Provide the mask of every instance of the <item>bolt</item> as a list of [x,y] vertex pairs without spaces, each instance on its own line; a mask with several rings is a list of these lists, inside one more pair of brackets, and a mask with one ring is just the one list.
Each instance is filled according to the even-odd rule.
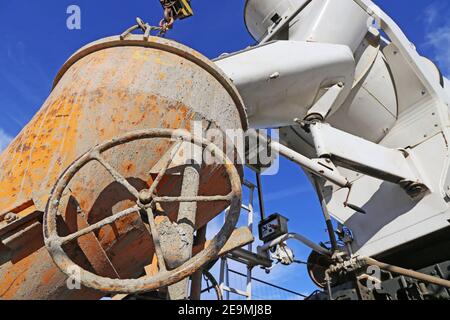
[[413,183],[407,186],[406,185],[406,190],[409,195],[413,198],[415,198],[422,194],[422,193],[426,191],[426,189],[424,185],[417,183]]
[[279,72],[275,72],[269,76],[269,79],[273,80],[278,78],[280,77],[280,73]]
[[139,200],[142,204],[147,205],[145,204],[150,204],[152,201],[152,194],[149,193],[149,190],[142,190],[139,194]]
[[407,158],[409,157],[409,153],[404,149],[399,149],[399,150],[403,155],[406,159]]
[[14,213],[10,212],[5,215],[4,220],[5,220],[7,224],[9,224],[19,219],[18,215]]

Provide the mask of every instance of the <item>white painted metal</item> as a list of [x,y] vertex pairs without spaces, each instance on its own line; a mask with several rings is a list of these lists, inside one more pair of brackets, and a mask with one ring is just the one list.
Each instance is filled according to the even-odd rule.
[[215,63],[233,80],[245,102],[250,123],[253,128],[286,126],[294,124],[294,118],[303,118],[316,101],[325,93],[328,88],[342,81],[345,86],[336,103],[339,106],[349,94],[354,77],[354,59],[352,53],[347,46],[329,44],[292,41],[278,41],[220,58]]
[[[420,56],[414,47],[393,20],[369,0],[316,0],[312,1],[294,0],[248,0],[246,7],[246,25],[256,39],[281,40],[228,56],[216,62],[234,81],[242,95],[249,111],[250,123],[253,127],[280,127],[281,149],[286,155],[307,167],[321,148],[314,141],[312,135],[293,123],[294,118],[302,119],[338,79],[344,77],[346,86],[343,98],[325,119],[331,126],[345,132],[327,141],[328,152],[348,159],[347,168],[337,167],[340,183],[327,182],[324,189],[330,213],[339,221],[351,229],[355,238],[353,250],[366,256],[378,254],[448,226],[450,193],[450,130],[449,112],[450,98],[450,82],[441,78],[438,71],[430,61]],[[373,177],[359,173],[359,165],[421,180],[431,191],[422,198],[413,201],[399,185],[388,182],[385,176]],[[342,184],[345,180],[353,184],[350,202],[364,209],[368,215],[361,215],[344,206],[348,191]],[[399,149],[407,149],[409,157],[401,160]],[[387,39],[381,38],[377,27],[382,28]],[[315,171],[319,167],[313,166],[305,169]],[[272,21],[276,12],[281,19]],[[358,163],[358,167],[351,165],[351,159]],[[353,147],[354,155],[347,153]],[[380,145],[369,145],[369,141]]]
[[429,75],[424,64],[420,62],[422,58],[417,52],[416,49],[399,27],[391,18],[370,0],[352,0],[356,3],[375,19],[377,23],[390,39],[392,44],[398,49],[397,53],[403,57],[408,68],[412,70],[414,74],[422,83],[426,92],[434,98],[438,99],[440,102],[449,103],[450,97],[445,94],[442,87],[438,83],[428,76]]
[[260,40],[267,34],[269,29],[277,22],[276,15],[280,18],[291,15],[295,10],[308,2],[308,0],[280,0],[276,1],[270,0],[247,0],[245,7],[245,21],[249,32],[255,39]]
[[220,261],[220,268],[219,283],[220,289],[225,300],[229,300],[229,293],[231,292],[231,288],[229,286],[229,270],[228,261],[224,256]]
[[[348,46],[353,52],[357,49],[367,33],[368,26],[372,24],[369,15],[351,0],[313,0],[309,5],[304,8],[291,24],[289,32],[289,39],[293,40],[325,43],[340,44]],[[351,17],[349,20],[342,17]]]
[[386,61],[383,53],[370,45],[365,49],[367,56],[359,60],[357,66],[357,74],[360,78],[355,78],[355,84],[348,98],[338,111],[327,119],[328,122],[337,128],[375,143],[379,143],[389,132],[395,125],[397,118],[397,97],[394,85],[388,69],[386,65]]
[[434,80],[437,84],[438,83],[442,85],[443,77],[441,72],[434,62],[430,60],[431,59],[425,57],[421,57],[421,61],[420,61],[424,66],[424,71],[427,72],[427,77]]
[[419,183],[423,183],[412,160],[401,151],[388,148],[368,141],[332,127],[328,124],[318,123],[310,125],[310,130],[313,137],[316,151],[319,157],[325,157],[335,159],[333,162],[344,167],[387,181],[394,183],[399,183],[405,180]]
[[308,110],[306,118],[315,117],[319,116],[321,121],[325,120],[332,110],[340,106],[338,103],[339,97],[344,88],[344,83],[339,83],[329,88],[321,98]]
[[370,256],[375,255],[431,233],[447,226],[450,215],[447,204],[439,194],[431,193],[418,202],[411,199],[399,186],[366,176],[364,176],[355,182],[350,199],[352,203],[363,208],[368,213],[365,215],[357,214],[351,209],[344,207],[343,203],[347,195],[347,190],[341,189],[334,193],[328,200],[328,206],[335,218],[340,222],[352,230],[355,239],[352,245],[354,251],[359,254]]
[[[246,289],[245,291],[230,287],[229,278],[229,267],[227,255],[221,258],[220,267],[220,281],[219,285],[223,293],[225,293],[225,300],[229,300],[229,293],[233,293],[242,296],[246,297],[247,300],[252,300],[252,273],[253,265],[246,265]],[[253,228],[254,219],[254,194],[256,186],[249,181],[245,180],[243,185],[248,188],[249,194],[248,203],[242,205],[242,209],[247,213],[247,226],[253,235],[254,227]],[[253,252],[253,245],[251,242],[247,247],[248,252]]]
[[[329,162],[325,159],[311,159],[306,157],[301,154],[296,152],[280,143],[272,140],[272,141],[264,143],[269,145],[273,153],[277,153],[298,164],[304,169],[309,172],[325,179],[332,182],[337,185],[343,188],[350,186],[348,180],[339,173],[331,162]],[[259,139],[264,139],[264,137],[260,136]]]
[[317,252],[321,254],[331,256],[331,251],[327,250],[305,237],[299,234],[295,233],[288,233],[273,240],[264,244],[264,245],[258,247],[258,254],[263,255],[261,256],[268,255],[269,250],[286,241],[292,239],[296,240],[300,242],[304,245],[308,247],[312,250]]
[[[248,210],[247,225],[253,235],[254,227],[253,228],[254,221],[254,208],[253,204],[254,200],[254,195],[255,185],[251,183],[246,184],[250,189],[248,208]],[[252,300],[252,273],[253,267],[251,266],[247,266],[247,271],[246,288],[247,296],[248,300]],[[253,252],[253,245],[251,242],[246,249],[250,252]]]
[[[283,39],[287,37],[291,40],[339,44],[347,45],[352,51],[356,50],[364,37],[366,33],[365,29],[369,23],[369,15],[351,0],[283,0],[279,1],[267,0],[247,0],[245,12],[245,18],[247,27],[254,38],[260,40],[266,36],[285,20],[294,15],[294,19],[290,19],[288,31],[282,32],[274,38],[279,39]],[[341,16],[351,16],[353,19],[342,19]],[[273,17],[280,17],[279,21]]]
[[[249,113],[250,124],[254,127],[271,127],[291,125],[293,118],[303,118],[305,109],[310,108],[328,90],[326,86],[314,87],[316,74],[332,76],[339,61],[331,68],[316,66],[314,57],[318,56],[311,45],[308,51],[312,54],[304,54],[305,49],[294,50],[280,42],[277,46],[278,50],[269,49],[264,46],[251,49],[218,60],[217,64],[224,69],[237,85],[246,103]],[[354,58],[357,62],[356,71],[352,78],[352,90],[349,95],[350,90],[348,80],[342,97],[347,98],[344,103],[337,101],[341,107],[333,111],[327,120],[335,127],[359,136],[373,142],[380,142],[395,124],[397,113],[397,99],[395,89],[383,55],[380,51],[380,35],[378,31],[364,23],[362,42],[359,36],[357,38],[361,43],[355,51]],[[291,77],[289,81],[294,77],[301,88],[288,92],[299,92],[298,96],[293,95],[285,97],[283,88],[290,87],[291,82],[286,82],[286,72],[282,73],[280,69],[286,70]],[[257,7],[266,14],[275,7],[275,1],[248,1],[248,7]],[[337,50],[332,47],[316,47],[317,52],[330,52]],[[347,5],[358,11],[363,11],[351,0]],[[353,16],[348,19],[354,28]],[[302,62],[302,66],[296,66],[298,59]],[[302,112],[297,111],[299,103]],[[246,21],[251,21],[249,13]],[[297,39],[291,35],[289,39]],[[294,51],[299,54],[293,55]]]
[[[417,53],[395,23],[380,10],[375,7],[369,8],[372,4],[368,1],[357,1],[369,5],[366,9],[377,18],[392,42],[383,49],[387,64],[390,68],[398,96],[398,119],[394,126],[380,144],[390,148],[410,148],[409,153],[414,159],[417,168],[426,181],[432,192],[418,202],[407,198],[398,186],[365,176],[348,178],[354,184],[351,201],[369,212],[366,216],[359,215],[344,207],[342,203],[347,195],[345,190],[329,186],[329,208],[336,218],[351,229],[355,236],[354,250],[363,255],[374,255],[447,227],[450,214],[446,198],[446,189],[450,183],[445,184],[445,179],[448,175],[449,162],[448,137],[448,97],[437,80],[435,72],[430,72],[430,68]],[[346,177],[346,172],[340,169],[341,173]]]
[[447,95],[450,97],[450,80],[446,78],[443,79],[444,83],[444,87]]

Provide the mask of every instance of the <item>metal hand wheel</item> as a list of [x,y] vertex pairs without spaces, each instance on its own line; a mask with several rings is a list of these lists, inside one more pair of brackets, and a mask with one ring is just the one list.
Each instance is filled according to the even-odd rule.
[[[75,161],[62,175],[57,182],[49,199],[44,217],[43,227],[45,244],[54,262],[69,277],[74,267],[79,268],[80,281],[84,286],[105,292],[116,293],[139,293],[151,291],[174,284],[193,274],[204,265],[217,257],[221,249],[227,241],[235,228],[240,214],[242,190],[240,177],[235,166],[222,150],[212,143],[202,138],[196,137],[188,133],[167,129],[152,129],[133,132],[95,147]],[[133,187],[120,173],[104,160],[102,153],[115,147],[131,142],[146,139],[168,139],[178,142],[178,148],[184,142],[190,143],[200,147],[211,154],[225,168],[231,187],[231,192],[225,196],[163,197],[155,196],[155,190],[172,162],[172,157],[168,158],[149,189],[140,191]],[[63,249],[64,245],[79,238],[136,212],[147,213],[149,228],[153,241],[160,271],[155,276],[147,276],[137,279],[113,279],[100,276],[90,272],[75,264]],[[230,208],[223,227],[206,248],[176,269],[171,270],[167,269],[160,244],[159,235],[154,219],[153,210],[156,203],[180,202],[207,202],[209,201],[226,201],[230,203]],[[57,218],[62,197],[66,188],[77,173],[86,165],[93,161],[100,163],[116,181],[128,190],[135,198],[136,206],[120,212],[67,236],[59,236],[57,228]]]

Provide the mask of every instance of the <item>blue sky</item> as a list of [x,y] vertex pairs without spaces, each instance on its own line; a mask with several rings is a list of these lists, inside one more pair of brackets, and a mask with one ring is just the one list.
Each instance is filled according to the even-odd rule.
[[[134,19],[137,15],[154,25],[159,21],[161,13],[158,0],[74,0],[70,1],[62,0],[0,0],[0,149],[4,148],[12,137],[16,136],[38,110],[49,93],[53,78],[66,59],[76,50],[87,43],[102,37],[121,33],[134,23]],[[212,59],[224,52],[233,52],[255,43],[247,33],[243,20],[244,0],[193,0],[196,14],[194,18],[177,23],[176,28],[168,36],[196,49]],[[450,75],[450,22],[448,18],[450,11],[450,2],[446,0],[395,0],[380,0],[375,2],[394,18],[421,53],[436,61],[446,75]],[[317,241],[325,241],[327,237],[316,197],[309,183],[300,170],[292,164],[282,160],[279,175],[264,178],[264,188],[268,213],[279,212],[289,217],[291,230],[302,233]],[[287,268],[277,267],[267,279],[300,292],[307,293],[315,289],[305,274],[303,266],[294,266]],[[66,27],[66,8],[73,3],[80,6],[82,14],[82,29],[69,31]],[[293,245],[298,259],[306,259],[309,251],[301,246]],[[258,276],[264,277],[264,273],[257,271]]]

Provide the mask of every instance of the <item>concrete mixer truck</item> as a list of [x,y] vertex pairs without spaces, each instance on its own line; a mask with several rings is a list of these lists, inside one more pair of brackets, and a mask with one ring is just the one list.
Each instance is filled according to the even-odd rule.
[[[278,257],[287,266],[295,261],[286,253],[287,241],[295,238],[312,249],[307,265],[310,277],[321,290],[310,299],[384,299],[450,299],[450,222],[449,122],[450,84],[433,62],[419,54],[394,21],[370,0],[247,0],[245,4],[245,24],[258,44],[238,52],[223,55],[212,61],[191,49],[151,33],[166,34],[178,20],[192,16],[191,0],[161,1],[165,16],[156,28],[138,19],[137,24],[122,34],[90,43],[71,56],[57,75],[51,93],[40,110],[0,156],[0,297],[4,299],[96,299],[117,294],[149,294],[156,299],[198,299],[198,275],[220,257],[238,249],[242,257],[262,265]],[[243,246],[255,240],[249,228],[235,228],[241,209],[243,167],[250,158],[251,143],[245,143],[245,153],[228,153],[221,140],[208,137],[207,130],[247,132],[243,141],[257,141],[257,148],[265,147],[303,167],[319,196],[330,239],[330,246],[316,244],[297,233],[289,233],[281,216],[262,217],[259,235],[264,244],[254,253],[241,251]],[[205,240],[205,229],[209,222],[225,210],[224,226],[212,240]],[[280,142],[260,134],[259,129],[279,128]],[[256,162],[251,167],[262,172],[268,165]],[[217,161],[202,162],[205,151]],[[71,288],[69,280],[79,280],[79,288]]]

